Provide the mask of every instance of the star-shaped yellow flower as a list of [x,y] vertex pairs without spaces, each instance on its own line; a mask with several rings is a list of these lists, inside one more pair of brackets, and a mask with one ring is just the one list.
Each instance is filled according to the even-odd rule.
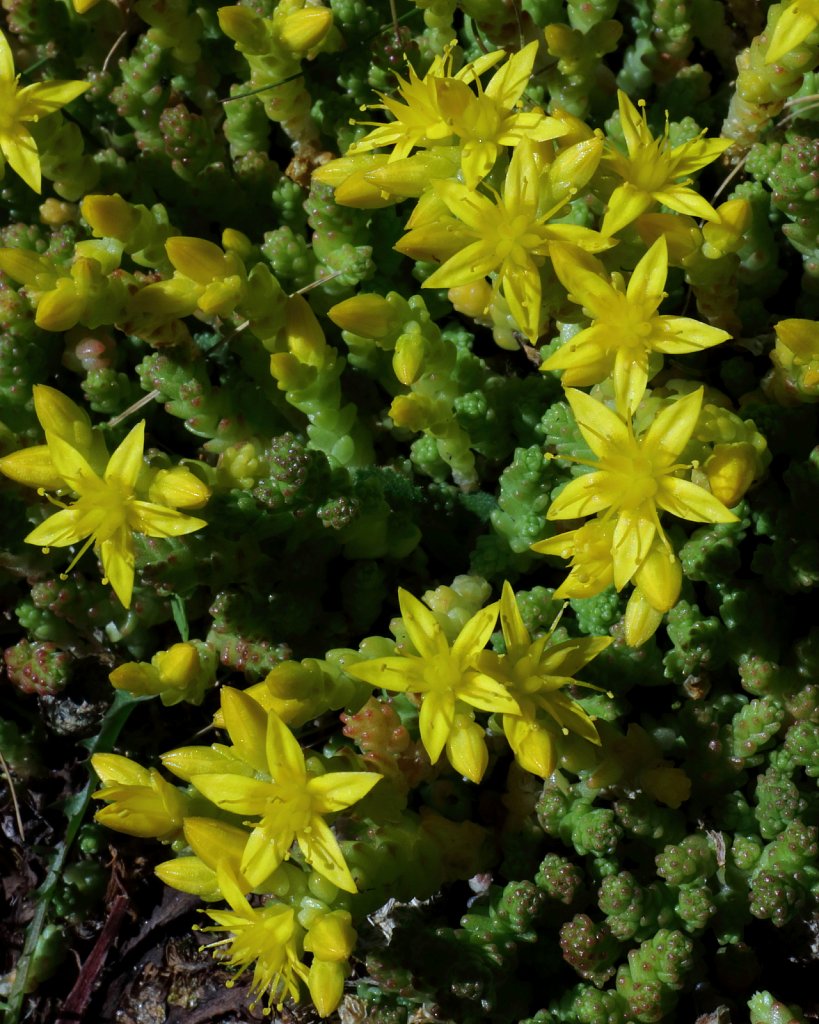
[[34,122],[58,110],[75,99],[89,88],[90,83],[81,81],[56,81],[36,83],[20,88],[11,49],[4,33],[0,29],[0,152],[11,168],[38,194],[41,190],[41,167],[36,143],[25,123]]
[[563,385],[581,387],[596,384],[612,375],[617,407],[622,414],[633,414],[643,397],[649,377],[649,357],[651,353],[684,354],[710,347],[730,338],[728,333],[691,318],[656,314],[665,294],[668,263],[667,244],[664,236],[660,236],[637,264],[625,288],[619,274],[609,283],[603,263],[574,246],[553,244],[550,253],[555,272],[572,300],[581,306],[593,320],[592,325],[576,334],[541,365],[541,371],[563,370]]
[[[190,775],[190,781],[197,790],[223,810],[260,819],[249,836],[242,859],[241,872],[252,886],[260,885],[288,856],[291,846],[297,842],[306,862],[317,872],[346,892],[356,892],[356,886],[337,841],[323,816],[346,808],[363,798],[382,777],[372,772],[333,772],[312,776],[308,773],[303,752],[297,740],[274,711],[265,712],[258,703],[240,691],[225,686],[222,690],[222,713],[238,757],[234,766],[229,758],[222,758],[222,771]],[[253,777],[247,775],[248,764],[254,772]],[[172,763],[175,755],[172,751],[167,757]]]
[[381,93],[382,104],[373,105],[370,109],[384,109],[396,119],[386,124],[359,122],[372,125],[374,130],[348,148],[348,156],[383,147],[394,147],[389,160],[403,159],[416,147],[442,144],[451,138],[453,131],[439,105],[438,84],[443,79],[453,79],[467,84],[503,59],[504,50],[493,51],[467,64],[456,74],[452,74],[453,50],[457,43],[454,39],[446,48],[442,55],[436,56],[426,74],[421,79],[412,65],[408,63],[408,81],[396,74],[401,102]]
[[557,750],[554,739],[555,727],[565,735],[573,733],[596,745],[600,742],[594,722],[578,703],[563,692],[567,685],[591,686],[572,677],[613,642],[611,637],[593,637],[550,644],[552,631],[533,641],[526,629],[511,584],[504,582],[500,608],[500,618],[507,652],[501,657],[488,650],[480,657],[480,665],[486,672],[505,684],[520,706],[519,714],[505,713],[503,717],[504,732],[519,764],[526,770],[547,779],[557,764]]
[[658,202],[677,212],[710,221],[720,219],[713,207],[691,187],[690,175],[710,163],[734,143],[730,139],[706,139],[703,135],[674,147],[670,144],[667,125],[662,137],[654,138],[648,126],[644,106],[641,115],[624,92],[618,91],[620,118],[628,152],[626,157],[612,146],[608,146],[604,160],[624,182],[611,195],[601,229],[602,235],[613,236]]
[[461,147],[461,166],[466,187],[474,189],[493,167],[502,146],[513,147],[524,139],[534,142],[543,142],[566,135],[569,127],[557,119],[545,116],[541,110],[520,111],[516,108],[529,82],[539,43],[534,41],[512,56],[494,75],[484,91],[476,78],[477,96],[462,78],[442,78],[437,85],[438,105],[444,119],[458,139]]
[[433,182],[434,194],[451,214],[427,219],[404,236],[395,247],[399,251],[419,259],[442,258],[446,261],[424,282],[424,287],[447,288],[470,284],[494,273],[493,291],[501,291],[518,326],[534,344],[538,336],[541,313],[541,281],[539,268],[553,240],[566,240],[598,251],[608,247],[608,243],[594,232],[577,225],[552,225],[547,222],[568,204],[574,190],[568,187],[546,209],[542,209],[544,197],[554,199],[554,190],[549,179],[555,168],[568,168],[574,157],[578,173],[586,173],[590,164],[599,159],[599,140],[593,139],[571,147],[560,156],[542,178],[531,143],[524,141],[516,147],[511,159],[501,194],[485,195],[453,180]]
[[695,428],[703,400],[702,388],[662,408],[643,436],[635,438],[630,417],[624,419],[583,392],[571,389],[565,392],[582,435],[598,460],[588,463],[595,471],[572,480],[552,503],[546,515],[549,520],[572,519],[598,514],[615,521],[612,539],[613,583],[619,591],[647,565],[651,571],[640,576],[639,585],[644,592],[663,594],[675,584],[679,590],[677,561],[658,518],[662,510],[682,518],[699,522],[727,523],[736,521],[736,516],[708,491],[677,475],[684,467],[678,461]]
[[[49,500],[62,508],[30,532],[23,540],[45,548],[68,546],[85,541],[70,565],[69,571],[92,545],[101,559],[105,576],[122,604],[129,608],[133,588],[135,555],[132,533],[165,538],[187,534],[206,525],[206,521],[180,513],[177,508],[138,498],[137,481],[144,467],[143,455],[145,420],[135,426],[109,459],[100,438],[92,432],[87,415],[57,390],[40,385],[34,387],[35,408],[46,435],[46,445],[18,451],[0,459],[0,473],[41,491],[73,492],[79,496],[70,506],[55,498]],[[200,494],[203,503],[209,493],[203,485],[195,488],[192,499],[187,480],[194,475],[184,470],[178,483],[168,482],[168,495],[178,494],[177,506],[191,505]]]
[[363,661],[344,669],[347,673],[376,687],[402,692],[420,693],[421,697],[419,724],[422,742],[432,762],[436,764],[445,746],[453,768],[477,782],[486,768],[482,756],[482,736],[477,735],[478,726],[458,709],[465,704],[484,711],[519,714],[518,704],[502,684],[476,667],[476,662],[494,631],[498,613],[497,602],[480,610],[465,624],[451,647],[433,613],[416,598],[403,589],[399,589],[399,602],[405,629],[417,653]]
[[309,972],[301,960],[304,929],[298,924],[294,907],[272,900],[260,907],[252,907],[242,892],[240,886],[227,867],[220,865],[217,869],[219,887],[230,906],[231,910],[209,910],[204,911],[216,924],[201,929],[202,932],[229,932],[231,936],[203,947],[217,950],[215,956],[230,966],[239,968],[239,975],[253,965],[253,975],[250,990],[255,1002],[266,996],[269,1004],[280,1009],[288,996],[298,1002],[300,995],[299,979],[307,984]]

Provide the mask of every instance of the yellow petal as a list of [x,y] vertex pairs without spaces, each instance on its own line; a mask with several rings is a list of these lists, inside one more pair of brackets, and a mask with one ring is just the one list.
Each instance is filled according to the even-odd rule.
[[189,782],[194,775],[238,774],[251,778],[254,774],[254,768],[244,760],[240,760],[231,753],[229,748],[219,745],[211,747],[193,746],[178,748],[161,755],[160,759],[164,767],[180,778]]
[[704,220],[719,220],[719,216],[711,205],[705,199],[692,189],[681,185],[669,185],[661,190],[652,192],[654,199],[676,212]]
[[657,504],[662,508],[681,518],[699,522],[724,523],[737,522],[738,518],[724,506],[724,504],[708,491],[688,481],[666,476],[661,482],[660,489],[657,495]]
[[448,646],[442,630],[431,610],[406,590],[399,588],[398,593],[401,616],[410,639],[421,658],[431,658],[447,652]]
[[479,709],[492,712],[517,714],[520,710],[517,701],[502,683],[481,672],[468,673],[456,690],[457,697],[467,703]]
[[19,91],[17,99],[19,104],[18,117],[23,120],[36,120],[54,112],[71,102],[88,89],[92,83],[84,81],[49,81],[31,84]]
[[494,631],[497,622],[499,605],[495,602],[475,613],[462,628],[452,647],[453,656],[457,657],[466,665],[484,649]]
[[27,130],[19,123],[0,132],[0,149],[11,167],[31,189],[39,194],[41,190],[41,171],[38,151],[35,141]]
[[226,686],[221,689],[221,706],[224,723],[238,756],[261,774],[266,774],[268,770],[266,754],[267,716],[259,704],[249,696],[235,688]]
[[0,30],[0,82],[14,83],[16,77],[13,56],[10,46],[6,37],[2,30]]
[[120,529],[110,538],[103,541],[100,545],[100,556],[105,576],[110,583],[117,597],[125,608],[129,608],[133,589],[135,557],[132,538],[130,532],[126,529]]
[[590,448],[600,458],[606,457],[613,451],[630,449],[630,442],[628,428],[623,420],[602,403],[595,400],[583,392],[568,388],[566,395],[579,429]]
[[654,310],[659,306],[665,294],[664,290],[668,271],[668,252],[665,238],[662,234],[652,245],[636,265],[628,284],[626,294],[630,303]]
[[513,108],[522,95],[529,81],[539,45],[536,39],[512,55],[502,67],[497,70],[486,87],[484,94],[492,98],[502,107]]
[[555,271],[560,281],[567,290],[569,299],[585,308],[594,319],[606,319],[612,309],[612,303],[618,301],[618,294],[608,281],[608,276],[602,263],[592,255],[574,246],[555,242],[550,247],[550,256]]
[[600,234],[608,236],[616,234],[646,212],[655,203],[651,194],[628,183],[616,187],[610,198],[600,229]]
[[506,714],[503,719],[504,732],[517,761],[523,769],[544,779],[549,778],[556,766],[557,757],[552,738],[549,732],[533,720]]
[[622,509],[617,519],[613,541],[612,552],[614,571],[614,583],[616,590],[620,591],[632,577],[640,565],[647,557],[657,530],[654,520],[643,516],[639,509],[634,513]]
[[190,780],[193,786],[209,800],[220,808],[235,814],[247,814],[260,817],[265,813],[271,793],[271,784],[258,779],[234,775],[218,774],[214,775],[206,774],[193,776]]
[[704,391],[700,388],[684,397],[669,404],[658,413],[642,440],[641,447],[646,456],[655,459],[660,456],[670,465],[675,461],[687,444],[696,425],[700,413]]
[[51,516],[33,530],[24,538],[25,542],[44,547],[63,547],[76,543],[85,538],[88,534],[84,528],[86,520],[82,511],[75,508],[69,508],[60,511]]
[[[614,498],[604,486],[607,479],[606,473],[593,473],[585,474],[571,481],[567,485],[553,500],[546,514],[547,520],[573,519],[593,515],[613,505]],[[542,553],[554,553],[541,548],[537,549]]]
[[123,441],[112,454],[104,475],[105,481],[117,485],[127,492],[132,492],[143,465],[144,439],[145,422],[143,419],[133,427]]
[[422,702],[419,720],[419,727],[422,741],[431,762],[435,764],[438,760],[450,735],[454,720],[455,708],[455,698],[450,692],[439,692],[434,690],[425,694]]
[[765,58],[765,63],[769,64],[779,60],[788,53],[800,46],[811,33],[816,29],[819,22],[818,12],[805,10],[803,4],[799,2],[794,2],[781,13],[770,39]]
[[237,873],[249,834],[247,830],[211,818],[190,816],[184,819],[183,831],[187,842],[198,858],[215,871],[219,861],[226,861]]
[[311,819],[309,834],[303,831],[297,835],[297,841],[308,864],[318,873],[345,892],[356,893],[357,888],[335,837],[323,819],[317,816]]
[[215,871],[206,865],[197,856],[182,856],[156,865],[154,871],[158,878],[166,885],[179,891],[206,898],[217,898],[220,894]]
[[167,239],[165,246],[168,257],[175,269],[185,276],[202,285],[208,285],[214,278],[219,279],[225,276],[227,260],[221,248],[212,242],[194,237],[176,236]]
[[126,786],[146,786],[150,785],[151,776],[149,771],[127,757],[110,753],[98,753],[91,756],[91,763],[94,770],[99,777],[104,786],[109,786],[115,784]]
[[329,772],[324,775],[311,778],[306,787],[314,799],[314,807],[318,813],[324,814],[341,810],[348,807],[362,799],[383,777],[373,772]]
[[186,515],[174,509],[138,500],[132,500],[128,506],[128,524],[136,531],[151,537],[171,537],[184,535],[206,526],[207,522],[201,519]]
[[508,650],[515,647],[527,647],[531,640],[524,624],[514,592],[508,581],[504,581],[500,607],[500,618],[505,641]]
[[289,729],[273,710],[267,712],[266,755],[268,770],[277,782],[285,781],[306,785],[307,777],[304,757],[299,743]]

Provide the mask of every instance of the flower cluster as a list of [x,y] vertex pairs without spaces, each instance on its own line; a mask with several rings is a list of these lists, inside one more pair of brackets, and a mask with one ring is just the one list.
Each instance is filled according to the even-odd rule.
[[[122,755],[96,754],[91,761],[104,786],[93,795],[107,805],[97,812],[98,820],[125,833],[172,842],[190,852],[159,865],[156,872],[166,884],[210,901],[225,899],[231,910],[206,910],[215,924],[203,931],[228,931],[231,937],[209,944],[218,956],[241,972],[253,965],[252,995],[280,1006],[285,998],[299,999],[299,982],[305,983],[319,1012],[326,1016],[338,1005],[356,936],[342,895],[358,889],[335,836],[325,818],[343,812],[366,796],[382,778],[374,772],[333,770],[316,756],[306,761],[301,745],[274,710],[267,711],[247,693],[225,686],[221,692],[221,715],[231,744],[183,747],[163,755],[163,766],[188,784],[187,791],[170,784],[155,769],[147,770]],[[250,891],[265,898],[261,906],[252,906],[246,897]],[[305,951],[313,955],[309,970],[302,961]]]

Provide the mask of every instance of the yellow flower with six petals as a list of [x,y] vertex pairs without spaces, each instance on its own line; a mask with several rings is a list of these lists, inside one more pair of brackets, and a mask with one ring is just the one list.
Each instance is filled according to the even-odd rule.
[[649,377],[651,353],[684,354],[710,347],[730,338],[728,333],[691,318],[656,314],[664,297],[668,266],[667,243],[661,235],[637,263],[626,288],[617,274],[609,284],[603,263],[576,247],[554,243],[550,254],[556,274],[568,291],[570,299],[583,307],[594,323],[574,336],[540,365],[542,371],[563,370],[563,385],[582,387],[599,383],[612,375],[617,408],[624,415],[634,413],[643,397]]

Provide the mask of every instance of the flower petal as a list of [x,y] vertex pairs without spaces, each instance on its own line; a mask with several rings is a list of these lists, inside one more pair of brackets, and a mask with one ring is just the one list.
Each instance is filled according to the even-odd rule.
[[622,510],[618,516],[613,540],[612,553],[614,572],[614,586],[619,591],[631,579],[648,554],[657,532],[655,520],[642,515],[638,509],[633,512],[629,510]]
[[631,444],[628,429],[624,420],[602,403],[595,400],[583,392],[568,388],[566,395],[579,429],[590,448],[599,458],[603,458],[615,451],[630,450]]
[[258,703],[245,693],[229,686],[221,688],[221,708],[225,727],[235,748],[238,757],[258,773],[268,774],[268,763],[266,755],[266,740],[268,724],[267,714]]
[[618,294],[609,282],[605,267],[597,258],[577,247],[559,242],[555,242],[550,245],[550,255],[555,272],[563,285],[567,290],[569,299],[584,308],[595,319],[606,319],[611,309],[612,301]]
[[508,581],[504,581],[502,595],[500,603],[500,618],[503,634],[508,652],[515,648],[528,648],[530,641],[530,636],[524,624],[512,586]]
[[614,361],[613,376],[615,399],[618,410],[624,417],[632,415],[639,405],[645,393],[648,380],[648,356],[645,348],[629,347],[622,347],[617,350]]
[[495,629],[497,623],[499,604],[496,602],[475,613],[462,628],[452,647],[452,653],[455,658],[459,659],[464,667],[470,664],[485,647]]
[[409,638],[422,658],[431,658],[448,652],[448,646],[442,630],[433,612],[417,598],[403,588],[399,588],[398,595],[401,614]]
[[14,83],[16,75],[12,51],[5,35],[0,29],[0,82]]
[[[571,480],[567,485],[553,500],[546,514],[547,520],[574,519],[596,514],[613,505],[614,498],[604,486],[608,480],[608,473],[592,472]],[[553,553],[539,548],[540,553]]]
[[37,445],[14,452],[0,459],[0,471],[9,478],[27,486],[47,490],[57,490],[64,486],[63,478],[57,471],[54,465],[47,445]]
[[424,688],[423,665],[422,659],[408,656],[398,656],[394,657],[376,658],[345,667],[344,671],[351,676],[376,687],[399,692],[414,691]]
[[456,689],[456,694],[459,699],[479,709],[491,712],[517,714],[520,710],[517,702],[502,683],[481,672],[470,672]]
[[51,516],[33,530],[24,538],[24,542],[46,547],[64,547],[78,542],[88,536],[86,528],[87,518],[81,509],[73,508],[63,509]]
[[600,230],[601,235],[612,236],[630,224],[638,217],[647,211],[654,203],[654,199],[651,194],[626,182],[615,189],[610,198]]
[[708,491],[690,482],[673,477],[667,476],[661,482],[656,504],[667,511],[681,518],[698,522],[715,523],[738,522],[737,516],[726,508],[717,498]]
[[208,525],[205,520],[183,514],[175,509],[139,500],[131,500],[127,507],[128,524],[134,530],[147,536],[165,538],[188,534]]
[[375,772],[329,772],[324,775],[311,778],[306,787],[313,798],[313,806],[318,813],[323,814],[342,810],[361,800],[383,777]]
[[105,482],[114,483],[129,493],[133,491],[139,473],[143,466],[144,439],[145,421],[143,420],[134,426],[123,441],[112,454],[104,475]]
[[692,318],[663,315],[654,319],[652,327],[660,331],[651,336],[651,347],[656,351],[668,354],[686,354],[708,348],[725,341],[730,340],[731,336],[728,332],[708,325]]
[[115,530],[113,535],[100,543],[100,553],[104,574],[117,597],[125,608],[129,608],[133,589],[135,558],[132,535],[126,528]]
[[32,190],[39,194],[41,190],[41,170],[39,156],[35,140],[23,126],[19,124],[3,130],[0,134],[0,149],[11,167]]
[[451,732],[454,719],[455,707],[455,696],[450,692],[429,691],[424,697],[422,701],[419,719],[419,727],[422,741],[430,759],[431,763],[435,764],[438,760]]
[[483,278],[492,271],[496,270],[501,262],[494,250],[486,241],[482,240],[472,243],[451,257],[423,282],[423,287],[447,288],[470,283]]
[[636,265],[629,281],[626,293],[629,303],[642,306],[653,311],[659,306],[665,294],[664,290],[668,271],[668,251],[665,237],[660,235]]
[[704,392],[702,387],[669,404],[659,412],[641,441],[641,447],[644,454],[656,462],[660,457],[670,465],[677,459],[687,444],[695,428],[700,413]]
[[338,842],[330,829],[321,817],[317,816],[311,819],[309,832],[299,832],[296,838],[306,861],[315,871],[344,891],[356,894],[357,889]]
[[297,783],[307,785],[307,775],[304,756],[299,742],[274,710],[270,710],[267,714],[266,755],[268,769],[273,779],[277,782]]
[[84,81],[53,81],[35,83],[20,90],[17,97],[20,104],[17,116],[23,120],[36,120],[55,112],[75,99],[89,88],[92,83]]
[[273,789],[270,783],[263,780],[236,775],[219,773],[191,776],[190,783],[206,798],[224,810],[237,814],[261,817],[265,814]]

